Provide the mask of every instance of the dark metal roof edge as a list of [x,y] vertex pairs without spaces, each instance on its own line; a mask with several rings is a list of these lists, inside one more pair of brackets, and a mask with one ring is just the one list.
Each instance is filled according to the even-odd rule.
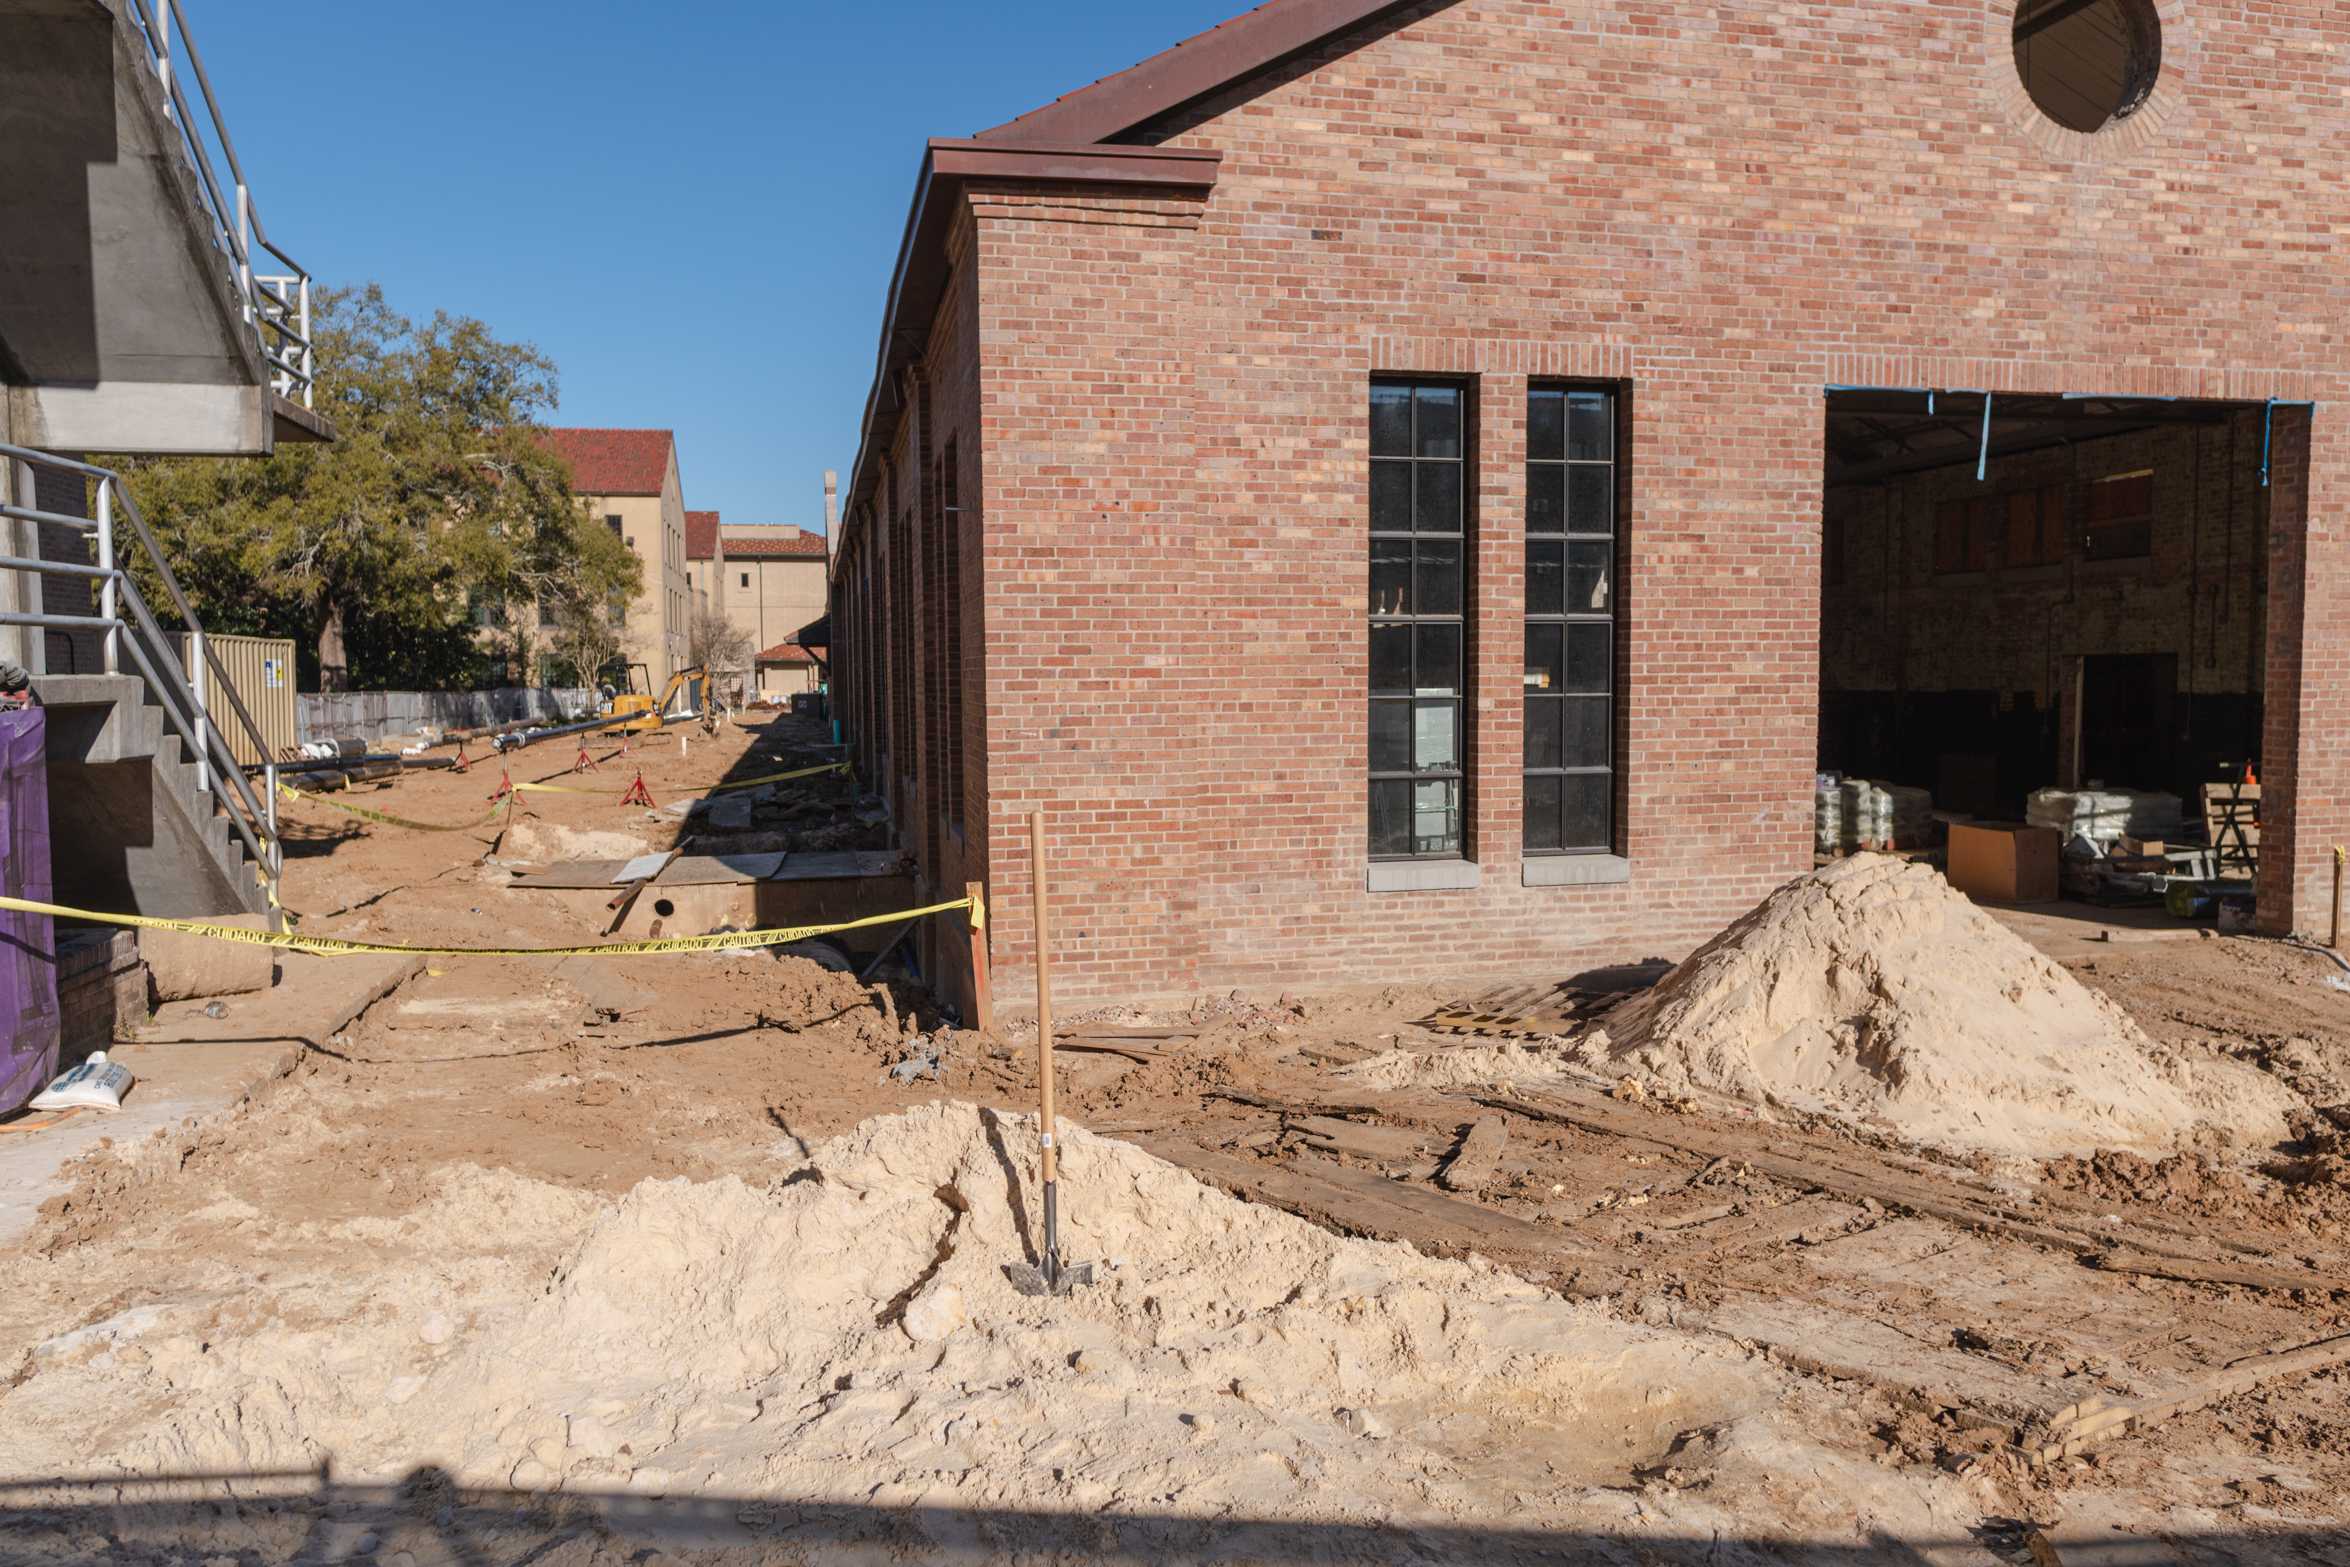
[[985,141],[1101,142],[1126,133],[1222,89],[1280,65],[1331,38],[1417,4],[1422,0],[1272,0],[1183,41],[1127,69],[1109,75],[977,135]]
[[944,236],[953,211],[951,198],[969,181],[995,179],[1097,186],[1129,184],[1204,192],[1214,187],[1223,155],[1216,150],[1022,143],[1018,146],[936,138],[926,145],[886,302],[875,373],[861,424],[859,446],[842,504],[842,547],[853,539],[855,519],[875,484],[876,434],[886,413],[895,412],[895,376],[917,345],[911,340],[927,332],[944,288]]

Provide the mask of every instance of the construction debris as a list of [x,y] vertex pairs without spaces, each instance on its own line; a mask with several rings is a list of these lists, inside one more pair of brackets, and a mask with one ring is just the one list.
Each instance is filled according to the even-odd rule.
[[1460,1143],[1446,1159],[1436,1173],[1437,1183],[1450,1191],[1472,1193],[1482,1190],[1495,1176],[1507,1136],[1506,1124],[1498,1115],[1481,1116],[1466,1130]]

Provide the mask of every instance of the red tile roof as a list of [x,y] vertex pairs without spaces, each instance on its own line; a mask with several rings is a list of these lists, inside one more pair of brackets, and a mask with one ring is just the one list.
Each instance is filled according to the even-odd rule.
[[719,528],[719,512],[687,510],[685,514],[686,555],[689,560],[711,559]]
[[1107,142],[1156,118],[1298,56],[1332,38],[1382,20],[1418,0],[1266,0],[1261,5],[1181,41],[1149,59],[1080,87],[1012,120],[978,133],[982,140],[1080,144]]
[[788,640],[777,644],[759,653],[755,662],[761,664],[811,664],[818,662],[808,650],[795,641]]
[[824,536],[797,528],[776,527],[756,533],[728,530],[723,537],[723,548],[728,559],[789,558],[824,559],[827,553]]
[[545,428],[539,433],[544,444],[566,460],[572,471],[574,491],[583,495],[657,496],[662,493],[674,442],[673,431],[662,429]]

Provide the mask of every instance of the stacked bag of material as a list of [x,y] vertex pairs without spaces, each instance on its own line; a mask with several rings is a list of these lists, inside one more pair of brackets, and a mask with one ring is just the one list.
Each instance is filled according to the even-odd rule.
[[2075,858],[2103,858],[2120,837],[2175,840],[2182,836],[2183,808],[2179,797],[2167,793],[2109,789],[2067,791],[2051,788],[2034,792],[2027,802],[2027,821],[2033,826],[2054,829],[2064,835],[2064,853]]
[[1936,825],[1930,790],[1855,778],[1838,780],[1833,774],[1822,774],[1815,782],[1815,844],[1821,853],[1843,853],[1863,849],[1904,849],[1924,847],[1930,842]]
[[1818,853],[1832,855],[1841,853],[1844,848],[1842,795],[1840,774],[1822,773],[1815,777],[1815,848]]

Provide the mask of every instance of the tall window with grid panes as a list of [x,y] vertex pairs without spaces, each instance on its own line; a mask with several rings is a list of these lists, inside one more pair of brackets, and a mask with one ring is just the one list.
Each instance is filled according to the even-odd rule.
[[1372,859],[1456,859],[1464,856],[1464,738],[1467,485],[1471,409],[1465,388],[1453,382],[1381,380],[1370,391],[1369,622],[1369,851]]
[[1530,855],[1611,852],[1615,846],[1615,651],[1618,562],[1618,396],[1612,387],[1534,386],[1528,394],[1523,804],[1524,851]]

